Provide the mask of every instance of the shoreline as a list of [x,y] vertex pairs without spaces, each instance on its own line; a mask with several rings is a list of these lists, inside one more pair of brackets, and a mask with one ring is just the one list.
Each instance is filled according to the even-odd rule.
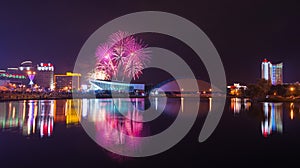
[[[111,94],[103,94],[81,93],[71,93],[61,92],[39,93],[23,93],[8,92],[4,93],[0,93],[0,102],[11,101],[35,100],[50,100],[71,99],[97,99],[118,98],[141,98],[158,97],[165,96],[168,98],[193,98],[208,99],[212,97],[209,95],[203,95],[193,94],[189,95],[185,94],[181,95],[182,94],[172,94],[158,95],[152,96],[147,94],[145,95],[129,95],[128,97],[128,94],[116,93],[112,96]],[[248,97],[241,97],[230,96],[226,95],[226,99],[236,98],[245,99],[250,99],[247,101],[254,102],[300,102],[300,98],[298,97],[272,97],[264,99],[255,99]],[[225,95],[221,96],[222,97]]]

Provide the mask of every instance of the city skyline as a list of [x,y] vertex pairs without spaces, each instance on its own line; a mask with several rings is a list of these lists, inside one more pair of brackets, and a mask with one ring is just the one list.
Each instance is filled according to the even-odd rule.
[[[0,66],[0,70],[6,66],[10,67],[19,62],[26,60],[31,60],[34,62],[51,62],[57,66],[56,73],[63,73],[69,71],[73,71],[75,61],[80,49],[89,36],[102,25],[110,20],[129,13],[146,10],[158,10],[172,13],[186,18],[194,23],[202,29],[212,41],[218,51],[223,62],[228,83],[240,82],[247,83],[252,83],[261,77],[259,69],[261,60],[268,58],[276,62],[283,61],[285,66],[284,75],[284,82],[294,82],[299,81],[299,77],[294,72],[300,71],[297,62],[299,53],[298,48],[300,43],[297,38],[299,34],[299,24],[295,22],[299,20],[300,14],[297,5],[272,1],[266,2],[255,1],[247,4],[243,4],[238,2],[224,2],[219,0],[208,2],[183,2],[173,3],[170,1],[155,3],[148,1],[142,2],[119,2],[117,6],[112,2],[69,3],[65,2],[49,2],[45,5],[41,3],[29,3],[21,2],[17,3],[6,2],[2,2],[0,19],[7,24],[1,26],[0,31],[1,38],[0,43],[0,55],[2,59]],[[173,39],[164,37],[155,38],[147,35],[141,35],[143,40],[150,46],[159,46],[170,49],[182,57],[188,62],[193,58],[193,52],[187,47]],[[200,63],[191,66],[196,70],[196,75],[207,81],[205,67]],[[131,8],[122,8],[127,5]],[[181,7],[186,5],[186,9]]]
[[254,167],[259,166],[276,166],[281,163],[286,165],[296,164],[298,147],[300,143],[300,78],[299,73],[300,38],[300,2],[269,0],[240,1],[236,0],[187,0],[176,1],[168,0],[160,1],[156,0],[62,1],[19,1],[0,1],[0,136],[0,159],[2,167],[88,167],[92,165],[107,167],[172,167],[180,165],[187,167],[210,167],[250,165]]

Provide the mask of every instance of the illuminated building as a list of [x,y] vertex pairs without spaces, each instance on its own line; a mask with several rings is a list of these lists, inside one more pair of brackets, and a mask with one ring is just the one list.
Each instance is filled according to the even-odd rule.
[[279,63],[277,64],[273,64],[272,67],[272,85],[279,85],[283,84],[283,63]]
[[123,92],[127,93],[139,91],[144,91],[145,89],[145,84],[137,84],[125,83],[113,81],[109,81],[95,80],[91,80],[90,82],[92,86],[92,90],[99,90],[108,91]]
[[246,90],[247,88],[247,86],[240,85],[240,83],[234,83],[233,85],[229,86],[227,86],[228,91],[230,95],[238,96],[242,94],[242,90]]
[[23,74],[23,72],[19,71],[18,68],[8,68],[7,71],[3,70],[0,71],[0,85],[2,85],[10,83],[19,85],[22,84],[27,85],[29,81],[28,82],[27,74]]
[[271,72],[272,66],[271,62],[266,59],[264,59],[262,63],[261,70],[262,70],[261,75],[262,79],[269,80],[271,80],[271,76],[272,70]]
[[34,71],[34,67],[33,66],[32,61],[26,60],[28,61],[23,61],[20,66],[19,69],[19,70],[24,72],[25,70],[25,74],[27,71]]
[[58,90],[64,90],[75,89],[79,90],[80,88],[80,82],[81,74],[77,73],[68,72],[65,74],[58,74],[54,75],[54,79],[55,89]]
[[37,71],[35,79],[35,83],[39,85],[41,89],[42,88],[47,89],[51,89],[53,88],[53,84],[54,66],[50,63],[41,63],[37,65]]
[[264,59],[262,63],[261,68],[262,72],[261,73],[261,78],[269,81],[273,84],[271,85],[279,85],[283,84],[283,63],[272,64],[271,62],[266,59]]

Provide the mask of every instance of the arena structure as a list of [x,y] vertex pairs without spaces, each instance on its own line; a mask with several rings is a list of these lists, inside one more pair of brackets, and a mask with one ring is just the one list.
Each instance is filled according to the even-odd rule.
[[117,81],[101,80],[90,80],[91,87],[90,90],[101,91],[108,91],[124,93],[129,93],[144,92],[145,90],[145,84],[141,84],[125,83]]

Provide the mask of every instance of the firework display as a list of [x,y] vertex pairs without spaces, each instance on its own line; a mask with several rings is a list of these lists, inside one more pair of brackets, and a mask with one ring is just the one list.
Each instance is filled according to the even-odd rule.
[[108,42],[99,45],[96,50],[95,57],[96,55],[97,61],[96,67],[90,75],[90,78],[94,79],[109,80],[113,80],[124,81],[125,78],[134,80],[138,78],[142,73],[142,71],[146,66],[150,59],[150,53],[146,45],[140,40],[136,38],[128,32],[119,31],[109,36]]

